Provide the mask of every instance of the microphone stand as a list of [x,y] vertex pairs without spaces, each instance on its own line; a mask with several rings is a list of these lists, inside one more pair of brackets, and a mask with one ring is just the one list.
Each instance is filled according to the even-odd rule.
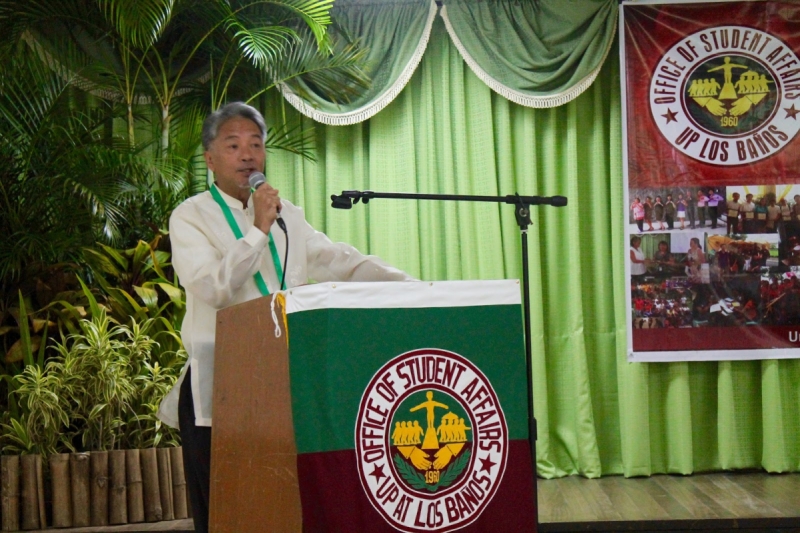
[[487,202],[511,204],[515,206],[515,217],[521,233],[524,311],[525,349],[527,376],[528,414],[529,441],[532,465],[534,475],[533,490],[535,519],[538,526],[538,491],[536,479],[536,452],[537,426],[534,414],[534,404],[532,374],[532,348],[530,306],[528,245],[527,236],[528,228],[532,223],[530,215],[530,205],[550,205],[556,207],[567,206],[567,198],[562,196],[545,197],[512,195],[500,196],[400,193],[382,193],[378,192],[349,190],[337,195],[331,195],[332,207],[339,209],[351,209],[353,205],[363,200],[364,205],[374,198],[430,200]]

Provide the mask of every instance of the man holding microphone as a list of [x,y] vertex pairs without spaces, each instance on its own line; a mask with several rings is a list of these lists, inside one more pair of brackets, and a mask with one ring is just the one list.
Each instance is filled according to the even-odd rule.
[[[177,383],[163,401],[159,413],[160,418],[169,425],[180,428],[188,488],[196,531],[207,532],[208,516],[215,328],[217,310],[273,293],[282,289],[317,281],[406,281],[414,278],[373,256],[365,256],[348,244],[333,242],[308,224],[301,209],[280,198],[278,190],[264,183],[251,192],[250,176],[264,171],[266,127],[262,115],[251,106],[235,101],[210,114],[204,122],[202,136],[205,160],[209,169],[214,172],[215,182],[208,191],[188,199],[175,209],[170,219],[170,237],[172,245],[172,262],[179,280],[186,291],[186,313],[180,330],[188,360]],[[285,234],[275,221],[282,218],[287,230]],[[289,239],[288,261],[282,262]]]

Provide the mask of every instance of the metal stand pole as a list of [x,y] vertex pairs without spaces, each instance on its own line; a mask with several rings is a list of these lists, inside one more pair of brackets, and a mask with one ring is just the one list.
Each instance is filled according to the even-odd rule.
[[525,345],[526,367],[528,406],[529,443],[534,477],[533,482],[533,495],[536,523],[538,527],[538,494],[536,460],[537,423],[535,418],[534,409],[532,351],[531,321],[529,279],[528,234],[528,227],[531,223],[529,207],[521,203],[516,205],[515,216],[520,229],[522,258],[524,317]]

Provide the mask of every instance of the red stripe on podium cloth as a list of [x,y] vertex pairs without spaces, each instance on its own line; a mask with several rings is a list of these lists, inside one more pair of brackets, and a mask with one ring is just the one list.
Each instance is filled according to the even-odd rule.
[[[298,474],[300,485],[304,533],[396,533],[396,529],[387,522],[370,503],[359,479],[354,450],[300,454],[298,458]],[[531,467],[529,442],[522,440],[511,440],[509,444],[509,452],[506,471],[494,497],[480,516],[474,523],[456,531],[468,533],[536,532],[533,493],[534,478]]]

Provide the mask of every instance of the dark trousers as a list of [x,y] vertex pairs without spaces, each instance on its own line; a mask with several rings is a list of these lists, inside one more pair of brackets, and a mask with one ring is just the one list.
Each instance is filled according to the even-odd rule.
[[739,218],[737,217],[732,217],[728,214],[727,221],[727,234],[733,234],[738,232]]
[[711,221],[711,227],[716,229],[718,222],[718,206],[708,206],[708,216]]
[[210,480],[211,427],[196,426],[192,392],[190,371],[186,372],[185,378],[181,386],[179,400],[179,421],[184,463],[188,494],[192,510],[195,531],[199,533],[208,533],[208,523]]
[[687,206],[686,216],[689,221],[690,226],[693,230],[695,228],[697,216],[697,209],[696,205]]

